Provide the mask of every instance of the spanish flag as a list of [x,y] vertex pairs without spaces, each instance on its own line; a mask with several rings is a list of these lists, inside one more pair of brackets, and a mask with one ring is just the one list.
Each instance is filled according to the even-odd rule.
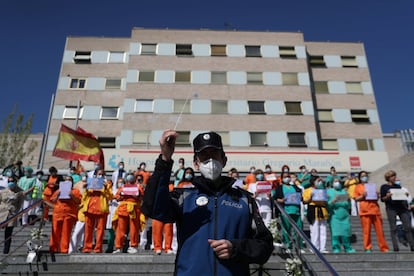
[[63,124],[62,123],[56,144],[52,155],[58,157],[68,160],[76,160],[93,161],[100,164],[101,168],[104,169],[104,156],[98,140],[93,134],[87,132],[79,127],[76,131]]

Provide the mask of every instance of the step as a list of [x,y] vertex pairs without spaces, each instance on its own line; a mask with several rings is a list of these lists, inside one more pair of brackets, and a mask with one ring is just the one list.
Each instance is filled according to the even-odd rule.
[[[138,254],[64,254],[55,254],[55,259],[49,254],[45,254],[37,264],[35,260],[31,265],[26,263],[26,255],[19,255],[9,259],[0,268],[2,274],[29,274],[37,272],[42,275],[115,275],[172,275],[174,270],[175,255],[166,255],[156,256],[151,253],[140,253]],[[251,265],[251,275],[260,275],[265,272],[269,275],[281,276],[286,274],[284,260],[279,255],[273,255],[260,271],[259,265]]]

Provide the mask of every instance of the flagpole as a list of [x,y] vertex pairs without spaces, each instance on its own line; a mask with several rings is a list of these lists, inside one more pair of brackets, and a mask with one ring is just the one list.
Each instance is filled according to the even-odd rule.
[[[80,111],[81,101],[79,100],[78,99],[77,110],[75,122],[75,130],[77,130],[78,126]],[[69,165],[69,170],[71,169],[72,165],[72,160],[70,160]]]
[[56,95],[52,94],[51,99],[49,110],[48,118],[47,122],[46,131],[43,138],[41,150],[40,162],[38,165],[38,169],[43,170],[44,162],[46,151],[47,144],[49,136],[50,127],[52,115],[53,108],[54,104],[55,96]]

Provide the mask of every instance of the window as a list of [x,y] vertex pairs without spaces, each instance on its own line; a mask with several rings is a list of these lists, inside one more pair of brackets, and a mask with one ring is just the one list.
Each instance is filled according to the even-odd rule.
[[118,119],[118,114],[119,108],[117,107],[102,107],[101,111],[101,115],[100,118],[103,119]]
[[366,110],[351,110],[351,114],[352,122],[359,123],[370,123],[369,117]]
[[285,102],[286,115],[303,115],[301,108],[301,102]]
[[135,105],[135,112],[150,113],[154,112],[153,111],[153,100],[147,99],[138,99],[140,100],[136,100]]
[[279,56],[282,58],[296,58],[297,56],[296,57],[295,47],[291,46],[279,46]]
[[186,100],[174,100],[174,113],[190,113],[190,105],[188,101],[186,103]]
[[229,140],[230,142],[229,136],[229,132],[225,131],[217,131],[217,133],[221,136],[222,140],[222,141],[223,146],[228,146],[230,145]]
[[[76,106],[66,106],[63,115],[63,119],[76,119],[76,117],[78,113],[78,107]],[[83,111],[83,107],[81,107],[80,106],[79,111],[78,119],[81,119],[82,117]]]
[[326,63],[325,65],[324,57],[322,56],[310,56],[309,59],[310,66],[313,68],[326,68]]
[[374,150],[374,146],[373,141],[372,139],[356,139],[356,142],[357,150],[362,151]]
[[214,84],[227,84],[227,77],[226,72],[213,72],[215,71],[211,72],[211,83]]
[[325,81],[315,81],[314,84],[315,93],[320,94],[329,94],[329,92],[328,83]]
[[133,135],[133,139],[132,143],[135,144],[140,144],[149,145],[149,141],[151,140],[151,132],[149,131],[135,131]]
[[183,72],[175,72],[175,82],[184,82],[189,83],[191,80],[191,73],[190,71],[187,71]]
[[193,55],[192,50],[192,45],[190,44],[177,44],[176,47],[176,55],[179,56],[191,56]]
[[211,56],[226,56],[226,45],[211,45]]
[[319,122],[334,122],[332,115],[332,110],[318,110],[318,116]]
[[358,68],[358,65],[355,56],[341,56],[342,67],[347,68]]
[[124,63],[125,61],[125,52],[117,51],[111,51],[109,55],[108,63]]
[[288,134],[289,147],[307,147],[305,139],[305,133],[288,133],[287,136]]
[[246,56],[247,57],[261,57],[261,55],[260,46],[245,46]]
[[211,103],[211,113],[214,114],[227,114],[228,112],[227,105],[227,101],[221,100],[212,100]]
[[266,140],[267,133],[265,132],[249,132],[250,138],[250,146],[267,146],[267,138]]
[[354,94],[361,94],[363,93],[362,86],[360,82],[346,82],[346,87],[347,93]]
[[262,75],[262,73],[260,72],[247,72],[247,84],[263,84]]
[[116,138],[114,137],[98,137],[98,141],[99,143],[101,148],[116,148]]
[[248,101],[249,114],[265,114],[264,101]]
[[338,150],[338,144],[336,139],[324,139],[326,140],[322,140],[322,150]]
[[70,84],[70,88],[73,89],[82,89],[86,88],[86,79],[82,78],[73,78],[75,79],[71,79]]
[[122,80],[120,79],[108,79],[106,80],[105,89],[121,89]]
[[178,135],[176,139],[176,145],[181,146],[191,146],[190,141],[190,131],[177,131]]
[[282,73],[282,79],[283,85],[296,85],[300,84],[298,82],[297,73],[288,73],[284,72],[286,73]]
[[156,55],[156,48],[157,44],[147,44],[143,43],[141,46],[141,55]]
[[154,78],[155,74],[154,71],[140,71],[139,74],[139,82],[154,82]]
[[74,62],[77,64],[90,64],[91,62],[91,51],[76,51],[75,54],[74,58]]

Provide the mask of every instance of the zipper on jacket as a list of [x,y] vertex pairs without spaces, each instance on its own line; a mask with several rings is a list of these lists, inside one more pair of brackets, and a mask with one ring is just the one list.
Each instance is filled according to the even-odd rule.
[[[214,237],[215,241],[217,239],[218,219],[218,211],[217,204],[218,198],[217,193],[214,197]],[[213,275],[217,275],[217,258],[214,257]]]

